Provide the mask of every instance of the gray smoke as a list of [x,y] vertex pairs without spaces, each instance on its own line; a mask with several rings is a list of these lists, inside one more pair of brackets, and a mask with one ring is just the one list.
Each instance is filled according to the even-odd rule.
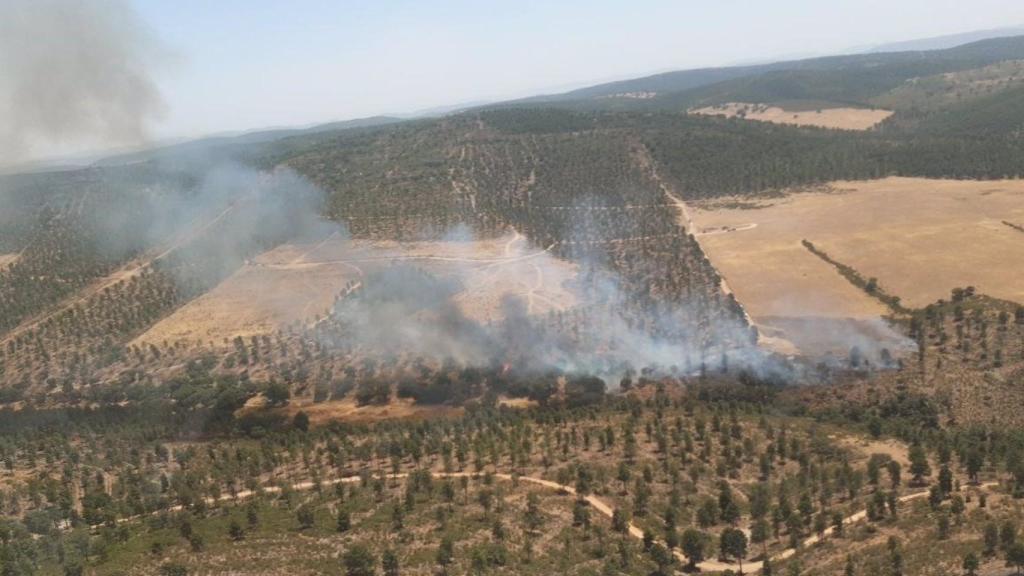
[[[185,189],[175,186],[150,188],[137,195],[145,204],[139,212],[145,214],[141,245],[155,255],[154,263],[173,274],[204,285],[215,284],[240,267],[247,260],[286,241],[305,242],[335,233],[348,236],[340,225],[324,220],[321,215],[325,196],[322,190],[287,167],[264,172],[236,162],[224,160],[205,165],[187,166],[175,161],[175,170],[188,169],[183,180],[194,183]],[[100,234],[108,242],[123,240],[124,235],[116,232],[131,225],[132,215],[113,210],[97,216],[100,230],[109,230],[110,234]]]
[[148,72],[161,59],[156,43],[130,6],[122,0],[4,0],[0,5],[0,165],[20,160],[42,147],[81,142],[88,144],[123,144],[140,142],[145,136],[147,123],[159,116],[163,108],[161,98]]
[[340,301],[334,312],[335,316],[345,327],[350,338],[372,354],[384,356],[403,352],[434,359],[450,358],[462,364],[473,365],[483,364],[494,352],[492,338],[482,326],[465,317],[452,299],[461,289],[458,279],[433,276],[412,265],[400,263],[372,273],[365,279],[365,288],[358,297]]
[[[687,305],[676,305],[642,327],[627,313],[630,297],[621,289],[614,273],[595,263],[582,263],[588,277],[579,293],[578,309],[567,311],[565,323],[579,328],[555,329],[545,316],[529,314],[523,297],[512,294],[502,296],[500,320],[488,324],[468,317],[461,311],[457,297],[466,287],[459,283],[459,264],[451,264],[442,275],[435,275],[412,263],[396,262],[366,274],[360,291],[336,303],[332,317],[343,328],[339,340],[324,340],[325,345],[353,346],[361,355],[431,359],[436,362],[452,360],[461,365],[483,367],[498,363],[537,373],[555,370],[567,373],[586,373],[602,377],[610,386],[635,368],[649,368],[658,373],[698,374],[704,366],[710,371],[721,370],[723,354],[731,371],[747,371],[761,376],[776,369],[750,341],[749,331],[743,323],[724,321],[717,331],[718,341],[707,342],[696,328],[699,311]],[[453,253],[471,258],[479,248],[465,228],[458,228],[445,237]],[[552,271],[560,267],[553,255],[542,253],[529,258],[530,264]],[[690,334],[680,334],[680,326],[692,328]],[[526,253],[537,254],[537,246],[527,248]],[[660,336],[672,332],[680,337]]]

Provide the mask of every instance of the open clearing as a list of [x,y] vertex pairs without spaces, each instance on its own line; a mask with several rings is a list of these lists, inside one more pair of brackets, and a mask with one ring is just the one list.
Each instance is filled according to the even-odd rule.
[[19,254],[15,253],[7,254],[0,253],[0,269],[3,269],[12,264],[19,258]]
[[[418,405],[410,398],[393,398],[386,404],[378,405],[374,404],[360,405],[352,398],[314,403],[309,399],[294,398],[287,406],[269,409],[291,420],[300,411],[306,413],[312,425],[325,425],[333,422],[342,421],[350,423],[370,423],[391,420],[433,420],[461,416],[465,411],[463,407],[443,405]],[[240,416],[264,410],[265,400],[261,395],[249,400],[235,415]]]
[[842,107],[811,110],[790,111],[777,106],[762,104],[740,103],[726,103],[724,104],[690,110],[691,114],[712,115],[719,115],[731,118],[741,116],[747,119],[766,122],[847,130],[868,130],[893,114],[890,110]]
[[362,282],[367,274],[400,262],[416,266],[438,277],[455,277],[462,288],[452,299],[467,317],[483,322],[502,319],[502,300],[509,295],[521,298],[530,314],[540,314],[572,307],[577,299],[565,286],[577,275],[575,265],[556,258],[543,250],[529,245],[524,237],[514,232],[501,238],[488,240],[408,242],[348,240],[335,235],[317,243],[283,245],[260,255],[212,290],[183,307],[138,338],[135,343],[195,341],[223,344],[225,339],[271,333],[296,322],[310,324],[329,311],[337,295]]
[[856,324],[884,330],[876,321],[887,309],[841,276],[836,269],[809,252],[800,244],[805,238],[839,262],[853,267],[865,278],[875,277],[888,293],[901,297],[905,305],[920,307],[949,296],[951,288],[972,285],[985,294],[1024,304],[1024,235],[1002,221],[1024,221],[1024,181],[952,181],[903,178],[861,182],[839,182],[808,192],[795,192],[782,198],[726,199],[702,203],[693,211],[700,242],[752,317],[769,335],[787,338],[800,349],[829,347],[827,340],[849,341],[842,331],[871,336]]

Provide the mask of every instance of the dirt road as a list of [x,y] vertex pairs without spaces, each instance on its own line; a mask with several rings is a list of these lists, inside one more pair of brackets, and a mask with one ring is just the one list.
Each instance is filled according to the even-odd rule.
[[[553,481],[529,476],[519,476],[514,479],[519,482],[525,482],[551,489],[572,496],[578,495],[574,487],[557,483]],[[738,571],[741,565],[717,560],[705,560],[697,565],[702,572],[723,572],[727,570]],[[593,494],[582,497],[591,507],[607,518],[612,518],[615,509],[609,504]],[[257,492],[246,490],[237,493],[234,497],[227,495],[216,498],[207,498],[206,503],[210,505],[223,502],[244,500],[256,496]],[[465,472],[430,472],[433,478],[480,478],[484,474]],[[320,487],[357,483],[362,480],[362,476],[347,476],[321,482]],[[801,547],[805,548],[819,542],[824,538],[833,534],[834,528],[830,527],[823,532],[821,536],[813,535],[803,540]],[[862,510],[844,518],[843,524],[848,525],[866,519],[868,511]],[[929,491],[921,491],[902,496],[898,500],[903,503],[927,497]],[[772,563],[790,558],[796,553],[795,549],[789,548],[771,557]],[[759,571],[763,564],[762,560],[742,563],[743,570],[753,573]],[[637,539],[643,539],[644,531],[630,521],[628,528],[629,535]],[[316,488],[316,484],[312,482],[302,482],[291,485],[291,490],[306,491]],[[267,495],[281,492],[280,486],[267,486],[259,492]],[[513,481],[513,475],[505,473],[493,473],[492,477],[505,481]],[[385,479],[391,480],[408,478],[408,473],[386,474]],[[138,515],[120,519],[116,522],[121,523],[139,520],[149,515]],[[988,482],[974,487],[982,490],[999,486],[999,482]],[[181,511],[185,507],[178,505],[151,514]],[[684,564],[688,563],[686,556],[678,551],[673,551],[674,555],[678,561]]]
[[[642,152],[638,155],[641,165],[649,170],[652,178],[658,185],[664,194],[677,209],[679,213],[679,223],[682,228],[693,236],[699,244],[701,234],[698,234],[692,217],[692,212],[685,202],[671,190],[669,186],[660,175],[654,162],[646,148],[642,148]],[[733,291],[722,273],[716,269],[720,282],[720,290],[726,296],[733,295]],[[747,323],[752,326],[756,325],[743,305],[739,303],[740,308]],[[741,229],[753,229],[757,224],[751,224]]]

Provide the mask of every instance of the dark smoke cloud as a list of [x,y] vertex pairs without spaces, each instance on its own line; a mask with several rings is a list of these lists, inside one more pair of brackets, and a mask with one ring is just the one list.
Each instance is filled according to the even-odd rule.
[[0,4],[0,165],[17,161],[32,153],[33,148],[78,142],[117,144],[136,143],[144,139],[147,123],[161,114],[163,103],[149,72],[160,59],[160,50],[146,28],[128,4],[120,0],[3,0]]

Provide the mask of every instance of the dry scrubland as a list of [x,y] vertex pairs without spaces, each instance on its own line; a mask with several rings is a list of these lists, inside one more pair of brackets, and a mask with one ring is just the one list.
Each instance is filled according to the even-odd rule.
[[4,254],[0,253],[0,269],[1,269],[13,263],[17,260],[19,254]]
[[893,114],[890,110],[842,107],[811,110],[787,110],[781,107],[762,104],[740,103],[726,103],[692,110],[691,114],[732,117],[741,117],[751,120],[801,126],[813,126],[832,129],[851,130],[866,130],[875,126]]
[[453,299],[467,317],[483,322],[502,319],[502,299],[511,295],[522,298],[529,313],[538,314],[567,309],[575,303],[575,296],[567,286],[576,275],[576,266],[532,246],[520,234],[510,234],[498,239],[408,242],[349,240],[336,235],[318,243],[300,245],[286,244],[259,255],[219,285],[158,323],[136,340],[136,344],[170,341],[208,341],[218,344],[235,337],[269,334],[295,323],[312,324],[329,311],[335,298],[360,282],[365,275],[397,263],[411,264],[437,276],[457,279],[463,288]]
[[785,337],[802,349],[828,348],[819,335],[882,330],[876,319],[888,309],[842,277],[835,269],[800,245],[805,238],[834,259],[857,270],[865,278],[875,277],[887,292],[900,297],[905,305],[920,307],[949,296],[951,288],[973,285],[982,293],[1017,302],[1024,302],[1024,270],[1017,263],[1024,262],[1024,234],[1003,222],[1024,222],[1024,181],[952,181],[905,178],[890,178],[876,181],[837,182],[823,188],[753,201],[721,200],[700,204],[694,215],[702,245],[756,322],[762,325],[767,335]]

